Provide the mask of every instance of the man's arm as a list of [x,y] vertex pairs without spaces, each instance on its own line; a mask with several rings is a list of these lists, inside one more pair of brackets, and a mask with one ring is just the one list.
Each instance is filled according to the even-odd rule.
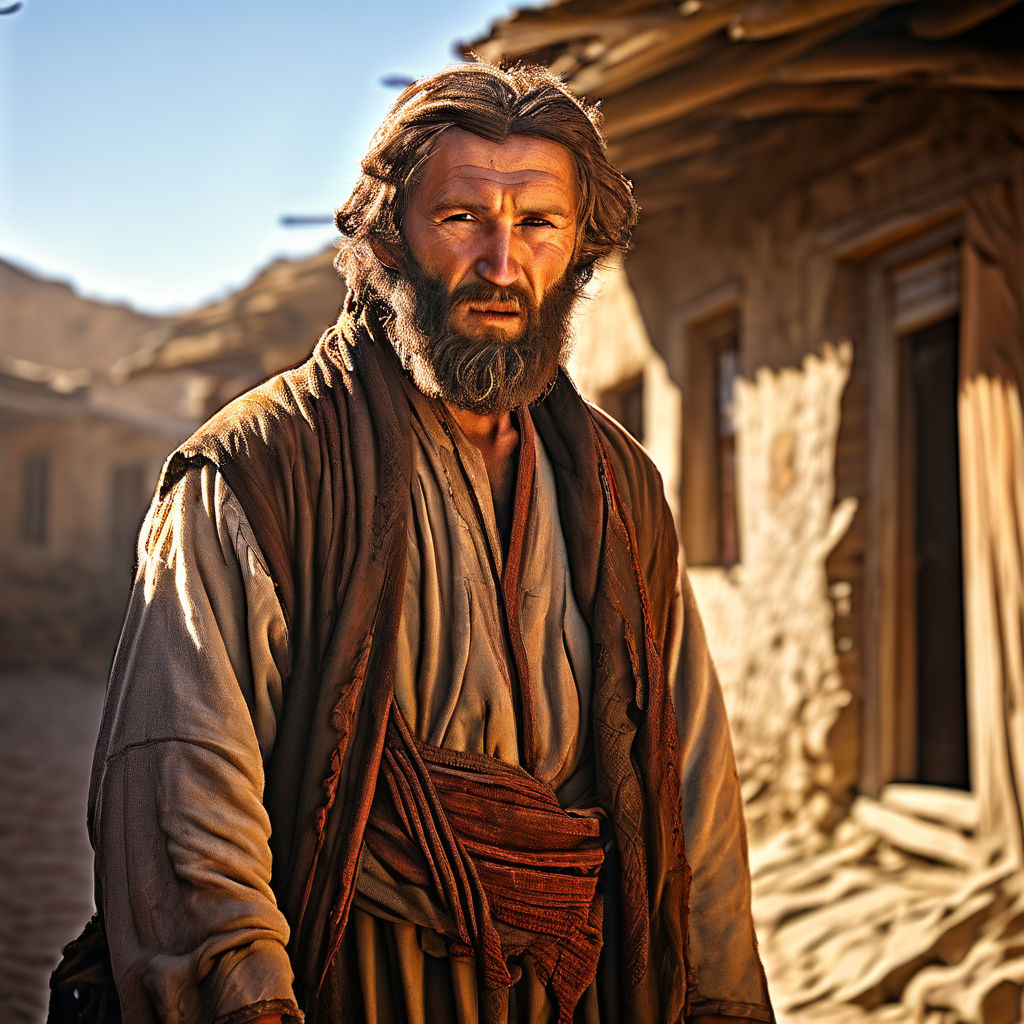
[[97,893],[125,1021],[183,1024],[199,1021],[249,1022],[265,1015],[288,1022],[301,1020],[292,991],[292,972],[285,949],[289,929],[271,890],[270,823],[263,804],[263,759],[272,747],[288,664],[288,639],[283,612],[243,512],[214,467],[190,470],[148,516],[140,540],[140,563],[108,689],[90,791],[90,834],[96,854]]
[[689,901],[689,954],[696,981],[689,994],[689,1019],[707,1024],[720,1021],[724,1024],[773,1020],[752,922],[750,877],[743,806],[723,698],[688,577],[681,571],[680,586],[672,605],[666,649],[668,678],[675,680],[674,698],[679,737],[685,850],[692,874]]

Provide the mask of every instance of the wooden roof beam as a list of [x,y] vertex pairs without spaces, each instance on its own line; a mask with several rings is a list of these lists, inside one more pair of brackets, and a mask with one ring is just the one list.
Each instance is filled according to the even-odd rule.
[[722,8],[735,6],[729,0],[683,0],[679,5],[680,12],[685,16],[692,16],[699,13],[706,14],[722,10]]
[[837,44],[783,63],[774,69],[772,77],[781,82],[806,85],[854,81],[888,81],[924,77],[927,83],[999,90],[1024,88],[1024,59],[1018,54],[981,53],[963,48],[924,46],[909,44],[884,46],[877,43]]
[[672,20],[678,16],[673,5],[665,0],[641,0],[635,3],[618,2],[610,4],[602,0],[598,3],[550,2],[544,6],[518,8],[505,18],[496,19],[492,24],[491,30],[485,38],[489,38],[503,33],[510,34],[522,29],[538,26],[558,26],[571,28],[585,21],[612,20],[646,14]]
[[855,11],[863,11],[872,7],[880,8],[893,6],[894,0],[755,0],[747,5],[730,21],[728,30],[731,39],[754,41],[767,39],[802,31],[825,20]]
[[841,83],[810,88],[800,85],[766,85],[742,94],[708,110],[708,115],[717,115],[743,121],[808,113],[845,113],[860,110],[871,94],[879,89],[878,83]]
[[674,26],[681,18],[672,6],[660,10],[640,13],[629,16],[594,16],[554,17],[547,19],[530,19],[520,26],[515,20],[498,26],[496,35],[467,45],[467,49],[471,50],[487,60],[498,60],[504,57],[520,57],[552,46],[567,45],[587,38],[614,39],[621,37],[630,37],[642,32]]
[[913,34],[924,39],[946,39],[960,34],[992,18],[1015,5],[1020,0],[942,0],[944,2],[934,3],[910,15],[907,24]]
[[880,86],[875,83],[857,83],[808,88],[801,86],[767,86],[731,99],[708,109],[700,124],[694,124],[684,118],[624,137],[613,138],[609,145],[609,159],[626,173],[634,174],[728,145],[737,128],[736,122],[750,122],[767,118],[792,117],[808,114],[850,113],[862,110],[866,101]]
[[[636,86],[640,86],[651,78],[698,60],[719,49],[721,44],[713,38],[705,38],[680,48],[671,40],[652,45],[638,51],[633,49],[629,56],[623,59],[610,60],[611,53],[596,62],[584,66],[571,83],[574,90],[581,94],[594,94],[606,99]],[[625,42],[620,52],[628,50]]]
[[608,131],[616,137],[660,124],[749,90],[767,80],[776,68],[862,21],[871,14],[872,10],[845,15],[790,38],[747,46],[728,47],[706,60],[694,62],[607,100],[604,109]]
[[624,39],[609,45],[605,54],[590,65],[583,67],[572,81],[573,89],[582,94],[599,91],[603,98],[619,92],[693,58],[684,54],[688,47],[699,47],[695,55],[703,52],[710,37],[724,28],[741,8],[744,0],[729,0],[715,10],[686,17],[677,16],[673,22],[658,31],[647,46],[638,49],[638,39]]

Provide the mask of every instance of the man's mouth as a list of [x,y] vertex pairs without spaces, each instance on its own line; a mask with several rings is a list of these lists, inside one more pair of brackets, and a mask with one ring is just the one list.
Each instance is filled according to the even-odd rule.
[[474,320],[487,322],[493,325],[518,323],[524,313],[519,305],[512,303],[490,302],[489,303],[469,302],[465,305],[466,313]]

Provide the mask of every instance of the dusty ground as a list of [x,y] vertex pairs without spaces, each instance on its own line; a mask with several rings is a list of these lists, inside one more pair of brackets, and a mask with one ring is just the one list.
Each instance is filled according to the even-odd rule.
[[78,933],[92,911],[91,853],[86,832],[85,815],[89,770],[103,696],[102,681],[64,676],[4,676],[0,676],[0,1018],[7,1024],[37,1024],[45,1018],[48,976],[60,956],[60,947]]

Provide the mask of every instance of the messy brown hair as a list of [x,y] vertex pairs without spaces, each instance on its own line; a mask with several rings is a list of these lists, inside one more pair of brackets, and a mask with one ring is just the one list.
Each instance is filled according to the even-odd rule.
[[386,298],[395,274],[375,257],[369,244],[372,239],[396,252],[405,252],[401,219],[409,189],[442,133],[455,126],[500,145],[513,135],[533,136],[564,145],[573,157],[577,176],[580,231],[568,276],[579,289],[590,279],[599,261],[614,253],[626,251],[638,213],[629,181],[608,162],[599,107],[579,100],[547,69],[529,64],[503,68],[481,62],[451,66],[404,89],[373,138],[361,166],[361,174],[345,204],[335,212],[335,222],[342,236],[334,266],[345,276],[354,300]]

